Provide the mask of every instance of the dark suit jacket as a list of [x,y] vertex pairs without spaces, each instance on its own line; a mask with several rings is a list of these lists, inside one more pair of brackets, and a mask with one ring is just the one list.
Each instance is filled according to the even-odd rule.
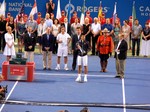
[[[71,26],[68,22],[67,28],[67,32],[70,36],[71,34]],[[65,26],[64,22],[63,24],[62,22],[61,26]]]
[[[24,47],[25,51],[34,51],[35,49],[36,41],[36,37],[34,33],[31,33],[30,37],[28,33],[27,32],[24,36]],[[30,49],[27,47],[32,46],[32,48]]]
[[45,47],[50,47],[49,51],[52,51],[53,50],[54,36],[55,35],[50,34],[49,37],[49,39],[47,39],[47,34],[43,34],[41,41],[42,49],[44,51],[46,51]]
[[74,36],[73,34],[72,41],[72,50],[76,50],[76,43],[79,41],[78,36],[76,33]]
[[[119,60],[123,60],[127,58],[127,53],[128,47],[127,42],[123,39],[121,42],[120,46],[119,46],[118,50],[120,50],[120,54],[119,52],[118,57]],[[117,58],[117,53],[115,51],[115,58]]]

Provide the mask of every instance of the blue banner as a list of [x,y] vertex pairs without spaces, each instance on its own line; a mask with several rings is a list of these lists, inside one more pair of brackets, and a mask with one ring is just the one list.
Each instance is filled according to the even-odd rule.
[[[117,5],[116,10],[117,14],[121,21],[122,22],[123,20],[127,20],[130,18],[128,17],[132,15],[132,10],[133,0],[101,0],[102,1],[102,5],[103,11],[105,14],[107,18],[111,18],[113,16],[114,6],[115,2],[117,2]],[[150,0],[135,0],[136,15],[140,22],[140,24],[144,25],[145,21],[149,19],[150,19]],[[6,2],[6,15],[9,11],[13,17],[16,17],[22,5],[22,1],[20,0],[5,0]],[[85,11],[89,10],[91,12],[91,16],[93,17],[97,17],[98,13],[99,6],[100,4],[100,0],[90,0],[86,0],[86,4]],[[77,11],[78,17],[80,17],[81,13],[82,6],[83,4],[83,0],[72,0],[71,3],[71,14],[74,10]],[[37,2],[38,11],[42,13],[42,17],[45,17],[46,7],[46,2],[50,1],[48,0],[36,0]],[[31,10],[34,3],[34,0],[24,0],[25,2],[25,13],[28,14],[29,14]],[[61,10],[65,10],[67,12],[69,0],[60,0],[61,3],[60,4]],[[56,14],[57,6],[57,0],[53,0],[54,4],[55,2],[55,7],[54,14]],[[0,0],[0,3],[4,2],[2,1],[4,0]]]

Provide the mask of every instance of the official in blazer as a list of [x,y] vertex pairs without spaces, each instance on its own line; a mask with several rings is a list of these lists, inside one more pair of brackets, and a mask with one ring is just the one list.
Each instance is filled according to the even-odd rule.
[[77,33],[73,35],[72,40],[72,47],[73,59],[72,66],[72,70],[75,70],[76,68],[77,58],[78,52],[78,48],[77,50],[76,45],[80,38],[81,34],[81,27],[77,27],[76,30]]
[[33,29],[32,31],[32,27],[29,26],[27,29],[27,32],[24,36],[24,49],[25,53],[24,51],[24,57],[28,59],[29,63],[30,62],[34,61],[34,53],[36,42],[36,37],[34,33],[32,33]]
[[119,36],[119,42],[116,49],[115,50],[116,65],[116,69],[117,73],[116,78],[124,78],[125,63],[125,61],[127,57],[128,44],[127,43],[124,39],[124,35],[125,34],[121,33],[117,36]]
[[[54,35],[52,33],[52,29],[49,27],[47,27],[45,35],[44,33],[41,40],[42,49],[43,59],[43,70],[46,70],[48,67],[48,70],[51,70],[52,56],[53,45],[54,39]],[[47,59],[48,57],[48,61],[47,63]]]

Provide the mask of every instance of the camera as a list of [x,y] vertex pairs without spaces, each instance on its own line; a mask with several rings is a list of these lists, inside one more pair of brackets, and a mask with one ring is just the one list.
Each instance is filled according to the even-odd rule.
[[0,86],[0,100],[6,99],[5,98],[7,91],[8,93],[7,89],[8,85],[4,86]]

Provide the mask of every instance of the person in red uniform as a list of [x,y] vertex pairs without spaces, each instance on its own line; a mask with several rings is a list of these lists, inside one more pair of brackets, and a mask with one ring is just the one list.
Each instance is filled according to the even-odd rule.
[[38,17],[36,21],[37,21],[37,24],[40,24],[42,19],[41,14],[42,13],[38,12]]
[[100,72],[107,72],[107,69],[106,71],[108,61],[107,61],[109,57],[109,55],[113,52],[114,46],[112,38],[109,34],[111,32],[106,28],[102,31],[103,33],[103,35],[99,36],[98,40],[97,41],[97,50],[99,53],[100,60],[101,70]]
[[74,10],[73,15],[71,18],[70,22],[71,24],[74,23],[76,18],[78,18],[78,20],[79,24],[80,22],[80,20],[77,15],[77,12],[75,11]]
[[60,24],[64,23],[64,18],[66,18],[65,13],[65,11],[63,9],[61,12],[61,18],[59,20]]
[[89,23],[92,24],[92,20],[93,22],[91,15],[90,17],[90,12],[88,10],[86,13],[86,17],[84,17],[89,19]]
[[102,13],[102,16],[98,18],[101,25],[104,25],[106,22],[105,13]]

